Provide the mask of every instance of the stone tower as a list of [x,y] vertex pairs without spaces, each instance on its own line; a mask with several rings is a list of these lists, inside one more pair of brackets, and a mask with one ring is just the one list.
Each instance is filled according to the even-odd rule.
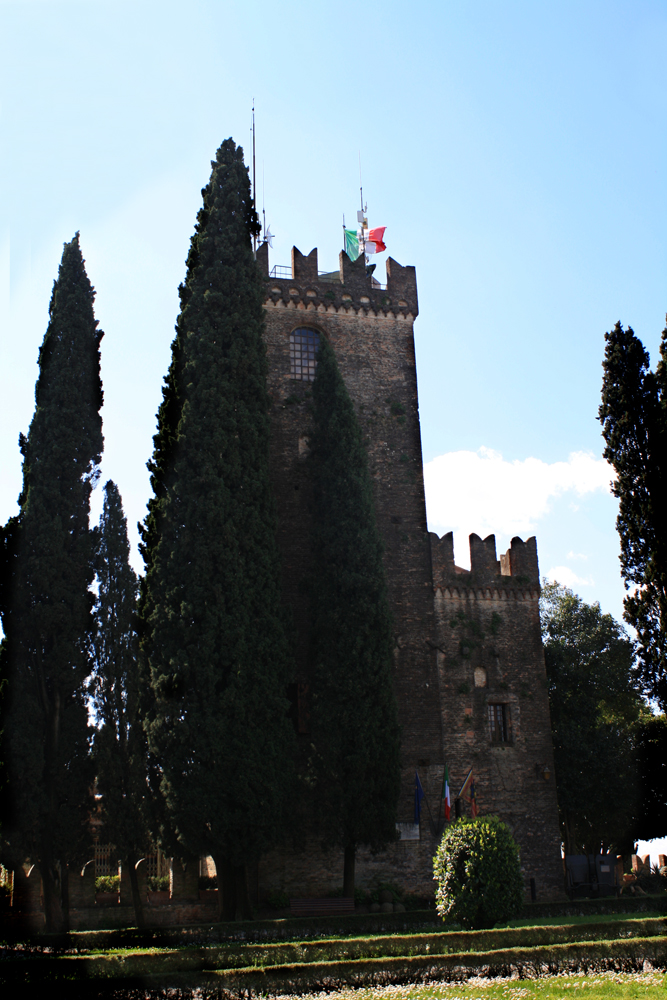
[[[309,733],[309,685],[306,581],[310,565],[309,543],[308,406],[319,338],[329,338],[366,438],[379,528],[384,541],[386,577],[395,630],[394,681],[402,733],[402,788],[399,809],[401,839],[381,855],[357,854],[357,881],[360,886],[380,878],[415,892],[432,894],[432,857],[443,827],[440,801],[445,760],[454,790],[473,766],[480,812],[497,812],[511,823],[520,845],[527,879],[535,877],[539,895],[554,895],[562,884],[547,695],[536,599],[539,591],[535,543],[515,540],[508,556],[496,561],[494,540],[472,542],[476,560],[465,584],[465,572],[454,566],[451,537],[429,536],[426,521],[413,328],[418,309],[415,269],[388,259],[386,288],[367,274],[363,256],[354,263],[342,252],[338,271],[320,274],[316,249],[306,257],[293,247],[291,268],[269,270],[267,244],[258,249],[257,259],[266,277],[266,334],[272,426],[271,468],[278,513],[284,592],[296,629],[298,681],[292,694],[295,726],[306,746]],[[259,872],[260,895],[279,888],[293,895],[325,895],[341,883],[343,854],[324,854],[313,840],[301,853],[280,852],[262,860]],[[415,770],[426,794],[419,826],[414,825]],[[500,722],[493,730],[492,711]]]

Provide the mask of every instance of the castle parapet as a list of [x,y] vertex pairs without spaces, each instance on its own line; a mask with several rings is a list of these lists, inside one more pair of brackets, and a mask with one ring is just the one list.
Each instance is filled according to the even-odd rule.
[[535,535],[524,541],[518,537],[514,537],[507,552],[497,558],[495,535],[491,534],[484,539],[473,533],[469,537],[471,567],[469,571],[457,566],[454,559],[453,533],[449,532],[440,539],[436,533],[430,532],[433,583],[436,588],[452,583],[458,586],[475,586],[492,584],[498,587],[526,586],[539,587],[539,570]]
[[307,255],[302,254],[294,245],[291,252],[292,275],[293,279],[298,282],[316,283],[318,280],[318,251],[316,247]]
[[372,274],[373,268],[367,267],[364,254],[353,261],[341,250],[338,270],[325,273],[319,272],[318,251],[315,247],[307,256],[294,246],[291,252],[291,276],[285,267],[270,269],[268,243],[264,242],[256,249],[256,258],[259,269],[267,280],[266,306],[301,308],[323,312],[359,312],[389,315],[414,320],[418,313],[416,274],[414,266],[403,266],[391,258],[386,259],[387,286],[380,284]]

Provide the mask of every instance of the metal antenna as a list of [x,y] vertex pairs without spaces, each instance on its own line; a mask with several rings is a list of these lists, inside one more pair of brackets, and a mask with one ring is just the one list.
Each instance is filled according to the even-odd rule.
[[364,211],[363,195],[362,182],[361,159],[360,150],[359,152],[359,165],[360,187],[360,207],[362,214]]
[[[253,171],[252,176],[253,198],[253,208],[256,214],[256,168],[255,145],[255,107],[254,98],[253,96],[252,107],[252,127],[253,149]],[[253,231],[253,252],[256,252],[256,235]]]
[[360,229],[361,237],[360,242],[361,248],[361,252],[365,257],[365,250],[366,242],[365,238],[364,219],[365,211],[363,197],[362,177],[361,166],[361,155],[359,150],[359,164],[360,186],[360,205],[361,213],[358,217],[360,220]]
[[265,191],[264,168],[264,162],[263,160],[262,169],[262,177],[263,215],[263,240],[266,241],[266,230],[265,207]]

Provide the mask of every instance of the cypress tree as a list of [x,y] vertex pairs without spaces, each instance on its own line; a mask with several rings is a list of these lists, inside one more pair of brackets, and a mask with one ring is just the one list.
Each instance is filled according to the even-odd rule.
[[383,549],[376,523],[371,481],[361,431],[331,345],[321,337],[313,389],[313,425],[310,462],[314,496],[312,540],[314,575],[312,590],[313,734],[313,768],[317,783],[316,793],[324,844],[344,848],[344,896],[353,896],[356,849],[359,844],[378,851],[396,839],[396,817],[400,783],[400,737],[392,678],[393,637],[383,564]]
[[7,534],[3,628],[6,638],[3,649],[9,693],[6,726],[12,813],[8,833],[16,857],[36,863],[42,878],[47,930],[58,930],[64,926],[60,894],[60,874],[65,875],[67,859],[74,860],[82,843],[90,837],[87,824],[92,779],[85,681],[90,669],[88,647],[91,625],[92,548],[88,522],[90,495],[97,478],[103,443],[100,411],[102,400],[99,345],[102,335],[93,314],[94,291],[86,274],[77,234],[65,247],[50,303],[48,328],[40,351],[35,411],[27,437],[19,438],[23,459],[23,488],[19,500],[20,512]]
[[145,724],[151,751],[159,765],[160,785],[170,823],[184,852],[211,854],[215,860],[224,916],[249,915],[245,868],[276,843],[286,820],[291,787],[294,735],[287,713],[286,689],[292,666],[280,605],[278,552],[275,537],[275,513],[269,479],[269,408],[263,328],[264,282],[252,254],[251,235],[258,228],[242,151],[229,138],[219,148],[191,244],[185,283],[180,287],[181,307],[150,468],[154,493],[143,530],[143,553],[147,569],[141,597],[141,650],[150,674],[152,697]]
[[667,707],[667,527],[664,516],[667,500],[667,329],[663,331],[660,351],[661,359],[655,372],[651,372],[648,352],[630,327],[626,331],[619,322],[606,336],[602,398],[599,414],[606,446],[603,454],[614,467],[617,476],[611,490],[619,500],[617,527],[621,544],[621,571],[628,593],[624,601],[624,619],[637,630],[639,672],[646,693],[657,700],[664,711]]
[[136,624],[137,577],[129,563],[130,550],[121,497],[116,485],[110,480],[106,485],[103,511],[95,539],[95,566],[98,585],[98,594],[94,612],[95,625],[92,643],[94,667],[91,689],[97,724],[93,752],[98,789],[102,796],[102,810],[106,839],[113,843],[130,878],[133,903],[138,926],[143,926],[143,909],[135,866],[146,852],[148,837],[144,806],[147,795],[146,750],[140,709]]

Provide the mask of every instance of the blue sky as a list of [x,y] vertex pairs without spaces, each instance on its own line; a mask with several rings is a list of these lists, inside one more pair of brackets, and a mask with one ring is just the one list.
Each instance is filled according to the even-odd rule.
[[655,358],[667,308],[665,195],[667,2],[508,1],[304,3],[122,0],[0,0],[0,519],[14,514],[21,481],[17,438],[31,420],[37,355],[63,243],[79,230],[102,329],[106,448],[102,475],[119,483],[131,526],[145,514],[148,461],[190,235],[216,147],[228,135],[248,148],[252,98],[257,106],[259,201],[264,186],[267,218],[276,237],[271,263],[289,263],[292,243],[305,252],[317,245],[322,268],[336,267],[343,211],[351,219],[357,208],[360,152],[371,225],[385,225],[388,250],[401,264],[416,264],[420,303],[416,334],[422,429],[431,527],[456,531],[457,561],[466,565],[465,535],[495,530],[502,550],[514,534],[537,534],[541,568],[620,618],[622,597],[615,518],[597,419],[605,332],[618,320],[633,326]]

